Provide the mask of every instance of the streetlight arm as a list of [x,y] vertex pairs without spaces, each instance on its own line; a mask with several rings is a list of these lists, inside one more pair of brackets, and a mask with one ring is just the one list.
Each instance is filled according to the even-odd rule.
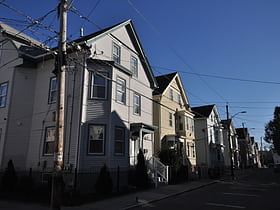
[[232,116],[231,115],[231,119],[235,117],[237,115],[241,113],[248,113],[245,111],[240,111],[242,112],[238,112]]

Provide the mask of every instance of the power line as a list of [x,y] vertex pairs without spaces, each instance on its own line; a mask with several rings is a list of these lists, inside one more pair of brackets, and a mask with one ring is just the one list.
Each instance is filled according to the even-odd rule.
[[[163,39],[161,33],[150,23],[147,19],[135,6],[131,1],[132,0],[128,0],[129,5],[135,10],[144,21],[152,30],[159,38]],[[163,42],[167,47],[168,49],[172,51],[172,53],[180,59],[183,64],[193,72],[194,72],[194,68],[188,63],[185,60],[172,46],[168,41],[164,40],[163,41]],[[211,86],[199,75],[197,75],[202,82],[218,96],[223,100],[224,100],[226,103],[227,99],[221,95],[218,91]]]
[[54,10],[56,9],[52,10],[45,15],[38,19],[35,19],[20,11],[7,4],[3,3],[5,2],[0,2],[0,4],[1,4],[6,7],[13,11],[21,16],[25,17],[27,20],[31,21],[31,24],[37,24],[41,26],[45,29],[58,35],[59,35],[59,32],[58,32],[50,27],[43,24],[40,19],[42,19],[42,20],[48,15],[54,11],[56,11]]
[[154,67],[162,69],[176,71],[182,73],[190,74],[204,77],[219,78],[217,79],[231,80],[244,82],[259,83],[266,84],[270,84],[279,85],[280,83],[280,82],[268,81],[259,80],[245,79],[229,77],[218,75],[203,74],[199,73],[191,72],[186,71],[178,70],[173,69],[159,66],[154,66]]

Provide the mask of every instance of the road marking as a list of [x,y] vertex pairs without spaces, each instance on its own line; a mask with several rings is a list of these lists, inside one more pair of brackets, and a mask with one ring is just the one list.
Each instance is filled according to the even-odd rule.
[[247,208],[243,206],[229,205],[225,204],[213,203],[206,203],[206,205],[213,206],[221,207],[234,208],[240,209],[244,209]]
[[142,206],[147,207],[154,207],[154,205],[150,204],[149,201],[141,199],[137,199],[137,203]]
[[224,193],[224,195],[230,195],[237,196],[241,196],[254,197],[260,197],[257,195],[250,194],[236,193]]
[[246,187],[231,186],[230,189],[238,190],[253,191],[267,191],[267,189],[256,188]]

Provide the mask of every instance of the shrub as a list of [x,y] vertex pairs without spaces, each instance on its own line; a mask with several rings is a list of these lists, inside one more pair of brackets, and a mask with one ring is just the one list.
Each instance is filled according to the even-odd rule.
[[112,179],[111,178],[110,173],[105,163],[104,165],[101,169],[95,185],[96,191],[98,193],[104,195],[108,195],[112,193],[113,185]]
[[14,192],[17,182],[18,179],[17,174],[14,167],[13,162],[14,161],[10,160],[9,159],[7,168],[6,168],[2,177],[2,192],[6,195]]
[[136,176],[136,187],[139,188],[145,188],[147,187],[149,182],[148,177],[147,168],[145,162],[145,158],[143,153],[141,149],[139,149],[139,152],[137,156],[137,160],[136,171],[135,170]]
[[169,183],[177,183],[184,180],[187,180],[187,168],[183,166],[183,164],[182,155],[178,152],[176,150],[165,147],[160,151],[159,155],[160,161],[164,164],[170,166],[171,170],[170,173],[170,179]]

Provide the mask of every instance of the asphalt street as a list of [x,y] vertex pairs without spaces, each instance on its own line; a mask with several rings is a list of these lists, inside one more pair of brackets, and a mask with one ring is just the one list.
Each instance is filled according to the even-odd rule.
[[244,178],[233,181],[229,180],[221,181],[217,184],[208,186],[194,191],[184,193],[180,195],[144,205],[133,209],[162,209],[160,210],[174,209],[179,210],[184,209],[193,210],[197,209],[202,210],[210,210],[245,209],[251,210],[262,209],[268,210],[271,209],[280,209],[280,173],[274,173],[272,169],[254,169],[254,171]]

